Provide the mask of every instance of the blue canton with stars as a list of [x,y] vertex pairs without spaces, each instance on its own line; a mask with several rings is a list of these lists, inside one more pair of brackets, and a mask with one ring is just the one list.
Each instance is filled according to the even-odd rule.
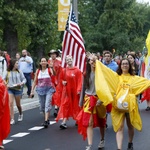
[[[71,21],[75,23],[78,24],[77,21],[74,11],[72,10],[69,14],[66,26],[66,30],[70,29],[69,28],[69,18],[70,20]],[[70,14],[71,12],[71,16]]]

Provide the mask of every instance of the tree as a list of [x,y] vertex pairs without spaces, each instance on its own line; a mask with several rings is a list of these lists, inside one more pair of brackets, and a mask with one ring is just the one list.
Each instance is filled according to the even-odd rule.
[[[145,42],[145,39],[149,29],[150,21],[149,16],[150,6],[149,6],[145,4],[140,4],[138,3],[134,0],[122,0],[118,1],[114,0],[104,0],[100,1],[96,0],[89,0],[83,2],[85,10],[80,6],[79,12],[80,11],[82,10],[82,14],[80,14],[79,19],[79,23],[80,23],[82,27],[81,28],[83,32],[83,36],[85,41],[86,49],[92,51],[102,51],[106,49],[111,51],[114,47],[118,53],[126,52],[129,49],[137,51],[142,49]],[[90,8],[92,7],[96,9],[94,9]]]
[[[1,24],[0,35],[1,35],[3,40],[1,43],[1,47],[9,52],[11,56],[14,56],[17,51],[21,51],[22,49],[26,49],[30,51],[32,53],[37,55],[38,57],[43,55],[47,53],[51,48],[56,48],[60,47],[60,37],[59,39],[60,34],[57,30],[57,1],[41,0],[34,1],[34,0],[27,1],[15,0],[4,0],[6,1],[1,0],[0,7],[2,7],[1,14],[1,19],[2,17],[0,24]],[[3,41],[4,44],[2,44]]]

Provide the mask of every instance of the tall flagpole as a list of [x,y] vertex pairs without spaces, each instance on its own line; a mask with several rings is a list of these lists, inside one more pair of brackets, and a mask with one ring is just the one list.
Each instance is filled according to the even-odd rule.
[[77,21],[78,21],[78,0],[72,0],[73,8]]

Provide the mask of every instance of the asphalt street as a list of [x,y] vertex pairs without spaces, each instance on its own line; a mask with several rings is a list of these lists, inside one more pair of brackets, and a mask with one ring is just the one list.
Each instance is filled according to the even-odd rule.
[[[39,110],[38,108],[34,108],[29,110],[24,111],[24,118],[23,122],[16,122],[16,124],[11,126],[11,132],[8,138],[4,141],[4,145],[6,150],[85,150],[85,146],[87,145],[87,140],[83,141],[82,136],[78,134],[77,129],[75,125],[75,120],[74,122],[71,118],[67,123],[68,129],[64,130],[60,130],[59,126],[61,122],[60,121],[56,123],[54,119],[53,115],[51,115],[50,120],[50,124],[48,128],[46,129],[42,128],[41,124],[43,121],[43,114],[40,114]],[[150,111],[148,112],[145,111],[146,103],[144,102],[141,104],[139,104],[140,108],[140,112],[142,117],[143,123],[143,128],[142,132],[139,132],[135,130],[135,135],[133,143],[134,143],[134,150],[150,150],[150,145],[149,141],[150,135]],[[108,129],[106,130],[105,143],[105,149],[103,150],[115,150],[117,149],[116,145],[115,134],[112,128],[110,115],[108,118]],[[97,150],[98,142],[99,144],[100,136],[99,129],[95,127],[94,131],[93,148],[93,150]],[[126,150],[128,141],[127,128],[125,127],[124,133],[123,150]],[[17,112],[15,115],[15,119],[17,120],[18,114]]]

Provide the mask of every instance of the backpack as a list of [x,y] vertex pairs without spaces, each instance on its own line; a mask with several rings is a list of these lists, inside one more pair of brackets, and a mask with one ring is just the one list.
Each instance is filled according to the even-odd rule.
[[129,112],[130,98],[130,94],[131,96],[130,92],[131,90],[130,86],[131,78],[130,81],[129,80],[128,84],[121,82],[120,83],[120,84],[117,89],[116,93],[114,97],[114,105],[112,106],[116,107],[114,108],[120,111],[127,112]]

